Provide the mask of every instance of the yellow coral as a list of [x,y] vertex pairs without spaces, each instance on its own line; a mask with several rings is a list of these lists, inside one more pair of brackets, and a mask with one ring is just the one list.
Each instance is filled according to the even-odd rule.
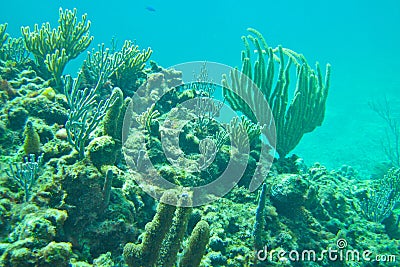
[[56,95],[56,94],[55,90],[51,87],[49,87],[45,88],[42,92],[41,95],[45,96],[46,98],[50,100],[54,100],[54,99]]
[[40,151],[40,139],[38,134],[31,121],[28,121],[26,124],[24,133],[25,137],[23,148],[26,155],[34,154],[38,154]]

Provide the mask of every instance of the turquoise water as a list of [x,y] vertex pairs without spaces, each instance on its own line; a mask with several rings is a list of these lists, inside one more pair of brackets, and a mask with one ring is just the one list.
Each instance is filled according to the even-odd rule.
[[[395,107],[394,114],[398,105],[398,91],[400,87],[400,57],[398,50],[400,43],[399,25],[400,21],[400,3],[394,0],[372,1],[248,1],[240,3],[208,0],[192,2],[184,1],[48,1],[8,1],[2,4],[1,23],[8,22],[8,32],[15,37],[20,35],[20,26],[31,26],[49,21],[52,25],[56,25],[59,7],[68,8],[77,8],[79,14],[87,13],[92,23],[91,32],[95,37],[91,47],[103,42],[109,44],[112,37],[120,41],[120,46],[125,39],[135,40],[142,48],[150,46],[154,51],[152,59],[165,67],[188,61],[202,60],[213,61],[233,66],[240,66],[240,52],[243,47],[240,37],[246,34],[246,27],[254,27],[263,34],[271,47],[281,44],[305,55],[311,64],[318,60],[321,64],[330,63],[332,67],[331,87],[326,116],[323,126],[305,137],[294,152],[305,158],[308,163],[319,161],[333,168],[346,164],[354,165],[361,169],[369,169],[371,160],[386,160],[378,140],[382,138],[383,128],[382,122],[367,106],[368,101],[387,95]],[[73,74],[84,58],[83,54],[68,65],[66,72]]]
[[[399,0],[363,1],[310,1],[188,1],[67,1],[46,0],[42,1],[8,1],[1,4],[0,32],[8,22],[7,32],[12,37],[21,37],[21,27],[49,22],[52,28],[56,27],[60,10],[77,8],[79,21],[83,13],[91,20],[90,35],[95,36],[88,51],[103,43],[109,48],[116,39],[119,52],[125,39],[131,40],[142,49],[152,48],[150,60],[143,53],[147,68],[132,62],[132,47],[107,57],[115,62],[122,58],[111,72],[103,71],[99,62],[83,63],[87,56],[86,51],[67,64],[63,74],[75,77],[82,66],[82,83],[74,83],[71,77],[50,73],[52,65],[37,57],[36,61],[18,62],[8,43],[0,46],[0,266],[9,267],[35,266],[173,267],[347,266],[399,266],[400,230],[400,54],[400,4]],[[268,86],[262,86],[263,96],[253,87],[251,92],[240,75],[242,88],[227,79],[220,84],[220,78],[234,67],[241,67],[242,36],[247,36],[249,26],[263,35],[270,47],[282,46],[304,55],[312,67],[319,61],[324,77],[326,64],[332,65],[329,93],[324,120],[321,126],[303,136],[296,148],[296,130],[309,126],[297,119],[293,125],[276,119],[279,133],[276,152],[267,145],[273,143],[275,127],[260,127],[249,120],[265,125],[270,122],[267,101],[276,107],[281,99],[275,95],[266,100]],[[288,258],[280,255],[259,257],[268,252],[316,252],[323,257],[318,260]],[[298,105],[272,110],[275,117],[289,114],[293,106],[297,115],[307,107],[303,101]],[[371,103],[382,104],[386,98],[389,111],[385,121],[370,107]],[[369,252],[373,259],[347,260],[348,251]],[[289,100],[292,100],[296,79],[294,63],[288,71],[290,77]],[[346,259],[334,259],[322,256],[332,249],[346,255]],[[312,98],[307,86],[302,86],[301,94],[317,102],[325,97]],[[393,169],[381,163],[389,160],[384,150],[391,149]],[[252,65],[263,51],[249,50]],[[276,51],[285,61],[301,59],[289,52],[284,56]],[[389,124],[397,136],[388,142]],[[278,74],[264,75],[276,85]],[[239,121],[232,109],[250,119]],[[377,263],[378,256],[387,256],[387,263]],[[307,119],[318,118],[314,107]],[[249,103],[232,94],[234,90]],[[293,152],[304,160],[292,157]],[[253,75],[255,84],[260,76]],[[57,51],[45,56],[57,56]]]

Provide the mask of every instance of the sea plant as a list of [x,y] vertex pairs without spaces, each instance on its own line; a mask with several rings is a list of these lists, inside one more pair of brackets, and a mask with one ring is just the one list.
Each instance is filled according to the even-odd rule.
[[67,63],[71,60],[75,58],[85,50],[89,46],[93,39],[93,36],[90,36],[89,30],[91,23],[87,19],[87,14],[82,15],[82,20],[78,22],[77,19],[77,10],[69,10],[60,8],[59,12],[58,27],[52,29],[49,23],[44,23],[39,30],[39,26],[36,23],[32,32],[29,27],[22,27],[21,30],[26,47],[34,56],[39,67],[46,67],[47,69],[52,75],[58,89],[62,89],[62,83],[61,76]]
[[133,92],[138,88],[140,84],[136,84],[140,78],[144,78],[147,76],[142,72],[153,51],[149,48],[141,50],[139,50],[139,46],[134,44],[132,41],[126,39],[120,52],[115,52],[121,54],[123,62],[120,67],[116,69],[116,70],[111,77],[111,79],[115,86],[120,87],[123,91],[125,96],[132,96]]
[[62,78],[65,88],[64,90],[66,95],[69,108],[68,115],[68,119],[65,125],[67,133],[67,141],[78,151],[80,159],[83,159],[85,155],[85,148],[90,135],[97,127],[104,117],[110,105],[112,105],[116,99],[117,91],[113,91],[110,97],[105,100],[97,101],[97,89],[102,86],[101,80],[104,80],[100,78],[95,88],[89,88],[81,89],[80,87],[82,76],[81,70],[78,74],[77,78],[73,79],[69,74]]
[[248,119],[244,116],[241,116],[241,118],[237,117],[234,117],[227,126],[227,129],[231,137],[232,144],[237,148],[239,152],[245,152],[249,149],[251,145],[254,145],[257,140],[259,140],[261,133],[261,127],[257,124],[254,123]]
[[9,60],[15,62],[17,66],[21,66],[25,64],[29,59],[30,54],[29,52],[25,47],[24,40],[21,38],[8,38],[8,41],[1,47],[0,52],[0,59],[5,61]]
[[150,135],[151,132],[151,126],[154,120],[160,116],[160,112],[157,110],[155,110],[155,104],[152,104],[151,106],[146,109],[146,111],[145,111],[139,115],[137,115],[136,120]]
[[383,103],[373,102],[369,103],[371,109],[377,113],[385,122],[387,126],[385,130],[386,136],[386,140],[382,142],[382,146],[385,154],[390,163],[395,167],[400,168],[400,127],[399,122],[395,119],[389,102],[387,98],[385,98]]
[[391,168],[383,178],[375,182],[374,186],[367,197],[362,200],[361,205],[364,215],[370,220],[375,222],[380,223],[391,215],[396,205],[400,203],[400,169],[396,168]]
[[0,48],[1,48],[3,44],[4,44],[8,37],[9,36],[6,32],[6,31],[8,24],[6,23],[4,24],[0,24]]
[[83,67],[84,71],[88,73],[91,79],[95,81],[99,81],[101,77],[103,79],[102,83],[106,82],[124,62],[123,54],[120,52],[111,53],[109,49],[105,47],[104,43],[99,45],[98,46],[98,50],[93,49],[92,52],[88,52],[87,58],[84,62]]
[[29,157],[25,157],[25,162],[19,163],[9,164],[9,170],[6,169],[5,171],[8,176],[16,181],[19,186],[24,190],[25,198],[25,202],[30,201],[32,188],[36,182],[38,177],[39,169],[42,163],[42,154],[36,159],[35,154],[30,154]]
[[125,245],[123,254],[126,264],[130,267],[141,266],[145,267],[160,266],[171,267],[175,266],[186,267],[195,267],[199,266],[209,240],[210,230],[208,223],[204,221],[199,221],[194,228],[191,235],[187,246],[179,263],[177,263],[178,254],[183,240],[192,210],[191,206],[192,202],[190,196],[184,193],[177,197],[176,192],[166,191],[162,196],[153,220],[146,225],[141,244],[128,243]]
[[[261,107],[264,100],[269,104],[274,119],[277,134],[276,149],[280,159],[284,157],[297,146],[304,134],[312,131],[323,123],[326,101],[328,94],[330,75],[330,64],[326,65],[326,75],[324,80],[318,62],[314,71],[304,56],[281,46],[274,48],[268,46],[262,35],[254,29],[249,28],[250,35],[242,38],[246,49],[242,53],[242,70],[235,69],[230,72],[230,79],[224,74],[222,82],[224,96],[234,110],[241,112],[254,123],[259,123],[255,114],[261,114],[269,122],[268,114],[262,111],[266,107]],[[294,95],[289,103],[289,75],[292,65],[295,69],[296,74]],[[254,45],[257,59],[252,61],[253,52],[250,47],[250,43]],[[258,96],[257,87],[262,94]]]

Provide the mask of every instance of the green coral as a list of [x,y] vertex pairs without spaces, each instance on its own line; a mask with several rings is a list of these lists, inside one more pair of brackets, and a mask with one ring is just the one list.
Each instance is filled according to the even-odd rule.
[[[121,88],[125,96],[131,96],[135,90],[140,86],[140,78],[145,78],[146,76],[143,70],[152,53],[150,48],[140,51],[138,46],[133,43],[132,41],[126,40],[123,45],[120,51],[115,51],[115,46],[111,50],[105,47],[103,43],[98,46],[98,51],[89,52],[87,58],[84,63],[83,68],[88,79],[96,81],[100,78],[105,81],[110,80],[113,85]],[[101,78],[100,76],[101,72],[105,74]]]
[[65,49],[60,50],[55,50],[55,52],[51,54],[47,54],[46,57],[45,61],[44,61],[48,70],[49,70],[53,77],[55,81],[58,88],[62,87],[61,77],[63,73],[65,67],[69,60]]
[[114,104],[115,96],[118,92],[113,91],[112,95],[104,101],[102,100],[98,102],[96,93],[100,85],[98,82],[95,88],[80,90],[80,86],[82,78],[82,71],[80,71],[77,78],[75,79],[68,75],[63,77],[63,81],[69,108],[68,120],[65,125],[67,132],[67,141],[78,151],[80,159],[83,159],[85,155],[85,147],[89,138],[91,133],[95,130],[105,116],[109,106]]
[[24,132],[25,138],[23,148],[26,156],[27,155],[33,154],[35,155],[39,154],[40,150],[40,139],[39,135],[34,127],[32,122],[28,121],[26,124]]
[[[30,53],[29,53],[25,47],[24,41],[21,37],[19,38],[8,38],[8,41],[1,48],[1,44],[0,45],[0,58],[1,60],[10,61],[16,63],[16,66],[19,67],[23,65],[28,62]],[[1,36],[0,37],[0,43],[1,43]]]
[[232,143],[238,150],[240,152],[244,153],[249,150],[251,145],[254,145],[259,138],[261,134],[261,127],[243,116],[241,118],[237,117],[234,117],[227,126],[227,130],[231,138]]
[[6,23],[4,24],[0,24],[0,48],[1,48],[3,44],[4,44],[8,37],[8,33],[7,35],[6,31],[8,24]]
[[84,62],[83,67],[84,72],[88,74],[89,78],[93,79],[95,81],[102,83],[102,84],[109,79],[111,75],[113,75],[118,68],[125,62],[123,61],[124,57],[123,52],[110,53],[110,50],[103,45],[105,44],[100,44],[102,45],[98,45],[98,51],[92,50],[92,52],[88,52],[87,58]]
[[255,249],[257,250],[262,248],[264,244],[263,243],[262,234],[264,230],[265,222],[265,210],[266,202],[265,204],[266,198],[266,184],[264,183],[260,192],[259,197],[258,205],[256,210],[256,214],[254,228],[253,230],[254,242]]
[[89,144],[87,148],[88,153],[88,157],[95,166],[100,169],[104,165],[112,165],[115,163],[117,154],[116,144],[112,137],[108,136],[101,136],[93,139]]
[[21,30],[27,49],[32,52],[39,66],[45,65],[50,73],[51,73],[59,89],[62,84],[61,76],[67,63],[71,60],[75,58],[85,50],[89,46],[93,39],[89,32],[90,24],[86,14],[82,15],[82,21],[78,22],[77,19],[77,10],[64,10],[60,8],[59,13],[58,26],[56,29],[52,29],[49,23],[42,24],[41,28],[36,24],[32,32],[29,27],[22,27]]
[[120,125],[119,124],[120,120],[119,117],[124,115],[124,114],[120,112],[123,111],[124,102],[123,93],[121,89],[116,87],[113,91],[115,96],[115,100],[109,108],[104,118],[103,124],[104,126],[104,134],[110,136],[115,139],[121,140],[121,135],[117,135],[122,132],[118,129]]
[[70,266],[69,261],[73,254],[72,250],[72,246],[71,243],[61,242],[57,242],[52,241],[48,245],[44,247],[39,251],[40,265],[40,266],[45,267],[50,267],[54,266],[61,267],[66,267]]
[[131,243],[125,245],[123,254],[125,260],[129,267],[141,266],[146,267],[153,267],[157,261],[157,256],[160,251],[162,243],[172,224],[174,213],[177,207],[164,203],[177,203],[177,198],[175,193],[166,191],[160,199],[160,203],[158,206],[156,214],[151,222],[146,225],[146,231],[143,238],[143,242],[139,245]]
[[21,163],[14,163],[9,165],[9,170],[6,170],[6,174],[11,178],[15,180],[20,187],[24,190],[25,198],[25,202],[30,201],[32,188],[35,184],[39,174],[39,169],[42,163],[42,156],[38,156],[37,162],[34,154],[30,154],[30,157],[25,157],[25,162]]
[[7,27],[7,23],[3,24],[0,24],[0,60],[6,61],[6,65],[15,67],[19,67],[28,61],[29,57],[29,53],[26,49],[22,38],[9,38],[9,36],[6,32]]
[[188,247],[183,256],[180,262],[179,266],[184,267],[198,267],[205,252],[206,246],[209,242],[210,232],[209,224],[205,221],[199,221],[193,230],[192,234],[190,238]]
[[160,266],[175,266],[177,259],[178,253],[181,247],[182,242],[187,228],[189,218],[192,212],[192,207],[191,209],[192,202],[189,196],[183,196],[179,199],[178,206],[173,221],[171,228],[167,236],[163,242],[163,245],[160,254],[158,264]]
[[148,109],[136,117],[136,121],[149,133],[151,133],[151,126],[154,120],[160,116],[160,112],[157,110],[155,110],[155,104],[152,104],[151,106],[147,108]]
[[123,64],[116,70],[114,74],[111,78],[115,85],[121,88],[127,96],[131,96],[136,89],[139,85],[135,83],[144,75],[142,72],[144,68],[152,53],[151,48],[144,49],[140,52],[138,45],[136,45],[130,41],[126,40],[122,48],[121,52],[123,56]]
[[396,168],[391,168],[382,179],[375,181],[375,184],[371,191],[369,196],[363,199],[361,205],[364,215],[370,220],[374,222],[380,223],[390,216],[395,208],[400,202],[400,169]]
[[[166,267],[181,266],[199,266],[201,260],[205,251],[205,247],[208,243],[209,237],[209,225],[204,221],[200,221],[196,226],[192,232],[188,246],[182,262],[177,264],[178,255],[186,232],[190,216],[192,212],[192,203],[191,196],[185,193],[181,194],[178,201],[175,192],[168,191],[163,194],[156,214],[151,222],[146,225],[142,244],[137,244],[129,243],[125,245],[123,254],[125,261],[129,267],[133,267],[140,266],[145,267],[162,266]],[[173,206],[164,203],[173,203]],[[175,205],[179,206],[176,209]]]
[[[263,100],[269,104],[275,121],[276,132],[276,149],[280,157],[284,158],[289,152],[293,150],[300,141],[304,134],[312,131],[323,123],[326,101],[328,94],[330,75],[330,65],[327,64],[326,69],[325,82],[318,63],[315,70],[308,64],[304,56],[281,46],[274,48],[269,47],[261,34],[253,29],[248,29],[252,35],[242,38],[246,47],[242,54],[242,67],[241,72],[236,69],[230,72],[231,82],[225,74],[222,81],[224,95],[233,109],[241,112],[254,123],[259,123],[258,119],[266,123],[270,123],[268,110],[263,104]],[[289,103],[289,74],[293,64],[296,71],[295,89],[293,97]],[[251,58],[252,52],[250,48],[250,42],[254,45],[257,52],[257,59],[253,64]],[[278,65],[278,73],[274,70]],[[263,117],[256,118],[255,114]],[[257,92],[256,85],[261,93]]]

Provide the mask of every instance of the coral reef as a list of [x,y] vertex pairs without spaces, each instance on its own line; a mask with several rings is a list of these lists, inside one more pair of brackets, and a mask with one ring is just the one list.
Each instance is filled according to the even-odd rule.
[[[8,24],[0,24],[0,210],[0,267],[35,266],[167,267],[216,266],[236,267],[249,266],[396,266],[396,262],[357,261],[349,259],[332,261],[328,258],[300,260],[289,257],[288,252],[314,250],[318,257],[330,249],[343,253],[350,251],[370,252],[371,258],[380,255],[397,257],[400,245],[399,170],[386,165],[371,179],[361,176],[357,169],[347,166],[331,171],[319,163],[309,166],[298,155],[286,156],[298,143],[303,135],[322,124],[329,85],[329,65],[324,83],[320,68],[312,69],[303,56],[283,47],[271,48],[257,31],[251,30],[252,35],[246,38],[242,64],[243,71],[263,92],[250,98],[256,101],[263,99],[271,105],[278,132],[277,147],[280,159],[273,159],[274,151],[264,138],[266,125],[261,125],[234,93],[238,90],[251,91],[243,82],[244,77],[233,70],[230,83],[226,72],[224,83],[226,99],[233,108],[242,112],[220,123],[217,118],[222,106],[217,100],[218,88],[208,79],[207,64],[203,64],[193,83],[185,84],[183,72],[173,69],[165,69],[151,60],[149,69],[146,64],[153,51],[149,48],[142,50],[130,40],[126,41],[121,49],[108,49],[102,44],[89,53],[76,78],[62,74],[66,64],[86,49],[92,40],[89,31],[90,24],[85,15],[78,21],[77,10],[60,10],[59,27],[53,30],[48,23],[35,27],[33,31],[26,27],[22,29],[23,38],[12,38],[6,32]],[[290,67],[295,66],[296,75],[295,93],[290,103],[288,93]],[[228,183],[231,190],[219,198],[227,185],[214,184],[229,166]],[[262,186],[255,193],[248,190],[255,173],[261,177]],[[256,62],[251,62],[250,42],[258,53]],[[162,178],[176,189],[164,188],[157,182]],[[212,192],[193,191],[208,184],[212,185]],[[273,165],[261,160],[265,152]],[[239,173],[241,177],[233,182],[233,176]],[[189,101],[194,107],[184,106]]]

